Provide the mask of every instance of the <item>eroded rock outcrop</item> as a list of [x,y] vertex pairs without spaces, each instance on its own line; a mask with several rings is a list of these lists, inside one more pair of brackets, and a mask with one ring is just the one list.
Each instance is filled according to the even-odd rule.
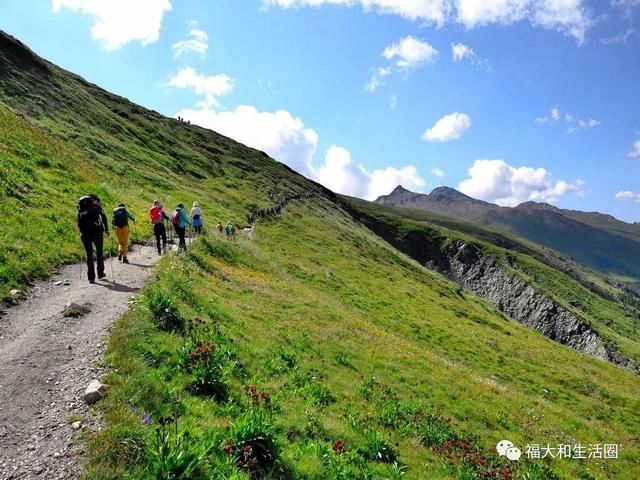
[[506,315],[524,325],[537,330],[554,341],[571,347],[581,352],[621,366],[637,373],[640,371],[634,362],[625,358],[612,346],[607,344],[590,326],[587,322],[543,293],[536,290],[516,273],[509,270],[492,256],[486,254],[473,244],[456,241],[444,247],[441,251],[442,255],[437,263],[426,261],[425,265],[435,269],[454,280],[468,290],[484,299]]

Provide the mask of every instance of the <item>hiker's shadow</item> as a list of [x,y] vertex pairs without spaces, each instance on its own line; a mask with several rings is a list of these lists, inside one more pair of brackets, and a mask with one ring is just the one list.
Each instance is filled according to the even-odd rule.
[[146,269],[148,269],[152,267],[152,265],[149,265],[132,262],[129,262],[129,265]]
[[106,282],[108,283],[100,284],[100,285],[110,290],[117,291],[117,292],[134,293],[136,292],[140,289],[136,287],[130,287],[126,285],[115,282]]

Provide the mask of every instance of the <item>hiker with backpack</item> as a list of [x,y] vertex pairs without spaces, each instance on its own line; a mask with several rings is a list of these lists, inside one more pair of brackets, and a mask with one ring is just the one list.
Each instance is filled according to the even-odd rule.
[[227,239],[235,241],[236,239],[236,235],[237,229],[236,225],[230,221],[225,225],[224,229]]
[[216,227],[217,230],[220,235],[223,233],[224,229],[224,227],[220,221],[219,221]]
[[176,208],[172,215],[171,220],[173,226],[179,238],[178,251],[186,251],[186,243],[185,239],[186,231],[186,226],[191,224],[187,215],[184,209],[184,205],[181,203],[179,203]]
[[202,233],[203,222],[202,217],[202,211],[199,206],[198,202],[193,202],[192,208],[190,212],[190,216],[192,219],[192,224],[194,231],[194,236]]
[[100,200],[95,194],[80,197],[77,206],[77,225],[81,234],[81,240],[86,251],[87,265],[87,272],[89,283],[94,284],[96,279],[96,272],[94,262],[94,245],[95,247],[95,255],[97,266],[97,278],[100,279],[106,277],[103,252],[103,235],[109,236],[107,217],[100,204]]
[[152,224],[157,245],[158,255],[162,255],[162,252],[167,250],[167,234],[164,222],[165,220],[169,221],[170,219],[163,208],[160,200],[155,200],[149,211],[149,217]]
[[127,257],[129,244],[129,219],[135,224],[135,217],[127,211],[124,203],[120,203],[116,209],[113,212],[112,224],[114,227],[118,244],[118,260],[128,265],[129,262]]

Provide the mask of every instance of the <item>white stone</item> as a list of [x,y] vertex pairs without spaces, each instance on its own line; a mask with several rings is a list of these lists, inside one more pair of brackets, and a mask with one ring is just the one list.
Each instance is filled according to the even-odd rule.
[[84,398],[85,402],[90,405],[94,404],[102,399],[106,396],[106,389],[104,385],[98,380],[93,380],[87,387],[85,391]]

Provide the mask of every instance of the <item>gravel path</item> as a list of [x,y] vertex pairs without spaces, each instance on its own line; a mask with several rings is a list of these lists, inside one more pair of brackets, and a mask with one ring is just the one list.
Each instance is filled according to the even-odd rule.
[[[15,479],[75,479],[82,469],[83,447],[79,437],[82,430],[99,428],[99,419],[83,401],[84,390],[91,380],[100,378],[103,372],[93,364],[104,356],[105,336],[115,321],[127,309],[129,300],[143,285],[158,257],[151,247],[137,247],[129,255],[130,265],[122,265],[114,259],[115,282],[113,282],[110,262],[106,263],[108,277],[91,286],[86,279],[85,265],[72,265],[62,268],[60,273],[30,289],[24,301],[6,311],[0,319],[0,480]],[[62,315],[66,305],[72,303],[88,305],[90,313],[78,318],[67,318]],[[82,420],[80,424],[71,424],[69,418]]]

